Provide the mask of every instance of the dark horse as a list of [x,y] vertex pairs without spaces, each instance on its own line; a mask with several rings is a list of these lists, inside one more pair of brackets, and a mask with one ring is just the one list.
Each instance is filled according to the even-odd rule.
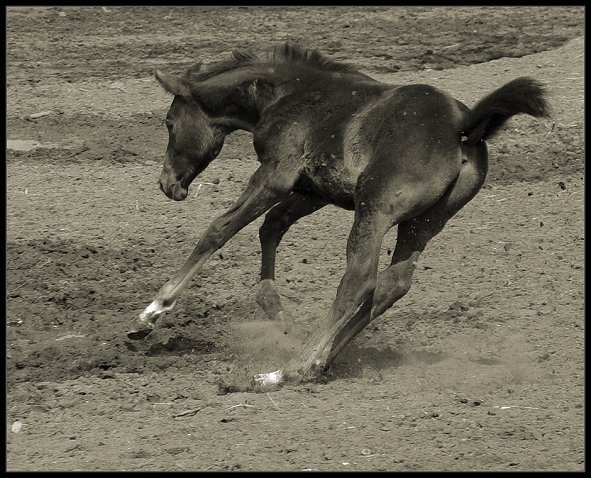
[[[328,316],[295,357],[277,371],[255,376],[255,383],[264,384],[303,380],[322,372],[346,344],[367,325],[408,292],[419,255],[450,218],[475,196],[484,182],[487,169],[486,140],[494,135],[512,115],[523,113],[538,117],[550,114],[542,86],[531,78],[517,78],[484,97],[472,110],[443,91],[425,84],[395,85],[381,83],[344,64],[335,62],[318,53],[288,43],[277,46],[264,59],[246,52],[234,52],[232,58],[203,68],[198,63],[180,76],[155,71],[156,79],[174,98],[165,120],[170,137],[159,182],[164,195],[179,202],[187,197],[189,185],[220,152],[226,136],[237,128],[251,132],[260,165],[233,206],[212,222],[179,272],[162,287],[150,305],[143,311],[129,338],[141,338],[150,332],[159,314],[172,308],[177,298],[209,257],[241,229],[267,211],[260,233],[262,252],[261,284],[256,299],[271,319],[286,321],[274,280],[275,259],[278,242],[293,223],[330,203],[356,212],[346,248],[347,265]],[[397,241],[390,265],[378,274],[378,259],[383,237],[392,226],[398,225]]]

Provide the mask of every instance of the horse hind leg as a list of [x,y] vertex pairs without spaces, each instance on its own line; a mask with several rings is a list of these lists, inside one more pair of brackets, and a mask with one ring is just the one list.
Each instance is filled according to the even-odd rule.
[[376,285],[373,296],[367,299],[336,337],[327,362],[330,363],[351,340],[376,318],[382,314],[405,295],[411,288],[413,274],[419,257],[431,238],[436,235],[440,228],[432,228],[430,222],[422,222],[417,219],[401,222],[398,226],[398,233],[396,246],[390,265],[378,274]]
[[[253,382],[259,385],[275,385],[287,381],[300,381],[325,369],[344,346],[374,318],[389,307],[409,290],[416,261],[430,239],[440,231],[448,220],[475,195],[483,184],[486,173],[486,148],[483,143],[475,147],[463,147],[463,160],[458,172],[453,180],[447,181],[439,174],[439,183],[420,181],[403,184],[398,188],[384,180],[380,171],[365,171],[359,181],[355,201],[355,219],[347,246],[347,268],[338,288],[336,298],[322,327],[315,331],[297,356],[282,369],[268,374],[260,374],[254,377]],[[379,253],[383,236],[395,224],[402,226],[393,263],[379,279],[377,272]],[[389,194],[396,190],[395,196]]]
[[486,152],[482,150],[480,155],[475,155],[464,164],[457,179],[442,198],[432,207],[420,215],[399,225],[397,242],[390,266],[381,273],[375,293],[371,316],[372,320],[383,313],[407,293],[411,286],[412,277],[419,257],[430,240],[443,229],[448,220],[453,216],[475,196],[484,182],[486,174]]
[[292,193],[288,198],[271,209],[267,214],[259,232],[259,238],[261,243],[262,259],[260,281],[256,298],[257,302],[269,318],[282,324],[286,332],[290,331],[293,326],[293,321],[283,307],[280,297],[275,284],[275,269],[277,248],[282,238],[289,228],[298,220],[316,211],[327,204],[317,199],[307,197]]
[[449,219],[453,216],[475,196],[480,189],[484,181],[486,173],[486,152],[481,150],[478,154],[473,155],[463,166],[458,177],[441,199],[433,206],[415,218],[401,222],[398,226],[398,231],[396,247],[390,265],[379,273],[376,286],[372,300],[364,304],[335,340],[335,344],[330,354],[329,361],[333,359],[348,342],[373,320],[382,314],[409,291],[417,261],[430,240],[441,231]]

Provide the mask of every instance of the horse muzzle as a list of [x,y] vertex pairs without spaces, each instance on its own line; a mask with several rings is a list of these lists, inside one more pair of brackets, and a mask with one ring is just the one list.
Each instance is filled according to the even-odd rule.
[[170,199],[177,201],[182,201],[187,198],[188,193],[188,189],[184,187],[178,182],[176,182],[171,185],[165,185],[159,180],[159,186],[162,192]]

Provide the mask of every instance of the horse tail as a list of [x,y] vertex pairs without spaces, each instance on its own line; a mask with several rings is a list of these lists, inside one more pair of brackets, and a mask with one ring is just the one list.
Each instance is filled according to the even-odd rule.
[[535,117],[546,117],[550,115],[550,108],[545,97],[546,92],[543,86],[532,78],[520,77],[502,86],[480,100],[465,118],[462,134],[462,140],[465,144],[474,145],[495,135],[510,117],[522,113],[531,115]]

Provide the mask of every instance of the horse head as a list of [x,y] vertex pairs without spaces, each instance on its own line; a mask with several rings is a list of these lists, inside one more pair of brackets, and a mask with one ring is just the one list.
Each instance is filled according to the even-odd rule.
[[226,127],[213,119],[208,113],[199,99],[196,83],[191,80],[189,75],[181,76],[166,73],[156,70],[155,75],[158,81],[166,91],[172,94],[174,98],[166,116],[165,123],[168,130],[169,138],[162,170],[159,180],[160,189],[171,199],[181,201],[187,197],[189,185],[218,155],[223,145],[225,137],[229,132]]

